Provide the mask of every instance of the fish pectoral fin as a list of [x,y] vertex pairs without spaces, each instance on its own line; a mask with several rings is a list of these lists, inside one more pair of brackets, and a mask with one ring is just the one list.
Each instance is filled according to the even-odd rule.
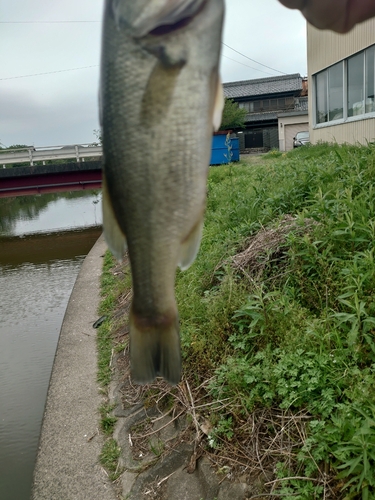
[[222,122],[222,115],[224,107],[224,96],[222,84],[221,79],[219,76],[218,79],[215,99],[213,111],[213,127],[214,131],[220,130],[219,129]]
[[137,315],[132,308],[129,315],[130,349],[131,378],[137,383],[144,384],[152,382],[156,376],[161,376],[170,383],[175,385],[179,383],[181,376],[181,360],[178,318],[177,311],[168,317],[164,317],[161,321],[143,318]]
[[203,216],[193,228],[185,239],[182,243],[180,248],[178,265],[181,270],[186,270],[194,261],[196,257],[199,250],[202,235],[203,227]]
[[104,236],[109,248],[115,257],[120,261],[122,260],[127,249],[126,238],[118,224],[113,209],[108,191],[104,173],[103,172],[102,187],[102,202],[103,220]]

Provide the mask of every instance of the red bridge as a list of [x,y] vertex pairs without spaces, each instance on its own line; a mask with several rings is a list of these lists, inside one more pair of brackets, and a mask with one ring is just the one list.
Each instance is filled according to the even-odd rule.
[[27,195],[68,191],[73,191],[87,189],[100,189],[102,176],[101,161],[81,161],[61,164],[33,166],[6,168],[0,169],[0,198]]
[[[94,144],[82,144],[78,145],[40,147],[28,146],[16,149],[0,149],[0,197],[6,197],[88,189],[101,189],[101,164],[102,150],[101,146]],[[55,164],[45,165],[48,161],[56,162]],[[11,168],[5,167],[11,164]]]

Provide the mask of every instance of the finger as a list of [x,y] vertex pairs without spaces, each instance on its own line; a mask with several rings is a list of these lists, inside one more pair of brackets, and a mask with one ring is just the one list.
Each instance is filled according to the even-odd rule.
[[354,1],[346,0],[279,0],[283,5],[289,8],[295,9],[299,9],[305,17],[309,23],[320,29],[329,29],[341,33],[345,33],[351,30],[357,24],[375,16],[375,4],[374,0],[358,0]]

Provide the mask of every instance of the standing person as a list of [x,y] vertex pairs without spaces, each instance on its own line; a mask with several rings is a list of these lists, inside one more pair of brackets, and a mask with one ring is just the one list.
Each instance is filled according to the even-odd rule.
[[309,23],[320,29],[329,29],[341,33],[345,33],[351,30],[355,25],[375,16],[375,0],[278,0],[285,6],[292,9],[299,9]]

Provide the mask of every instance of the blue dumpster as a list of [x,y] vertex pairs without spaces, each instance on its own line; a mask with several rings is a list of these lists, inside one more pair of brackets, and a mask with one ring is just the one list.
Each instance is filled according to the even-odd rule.
[[210,165],[215,165],[226,164],[235,161],[239,161],[239,138],[231,138],[227,139],[227,135],[223,134],[213,135],[212,146],[212,151],[211,156]]

